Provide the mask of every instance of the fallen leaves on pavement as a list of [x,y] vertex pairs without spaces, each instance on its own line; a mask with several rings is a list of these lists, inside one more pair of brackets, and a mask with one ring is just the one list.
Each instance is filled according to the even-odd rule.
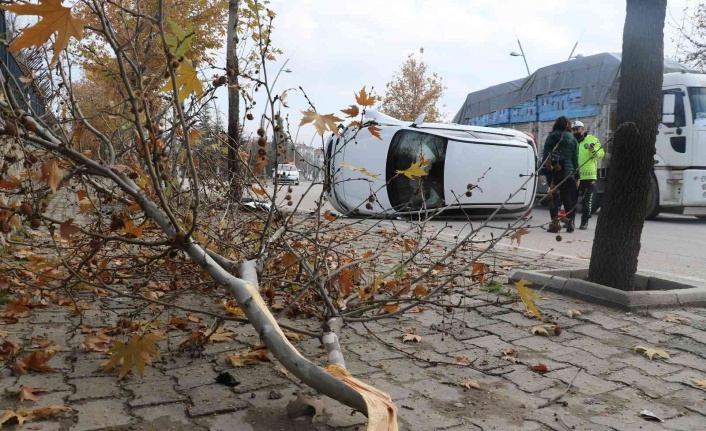
[[269,354],[269,350],[265,349],[257,349],[229,355],[225,357],[227,363],[235,367],[243,367],[249,365],[257,365],[263,362],[270,362]]
[[525,279],[522,279],[514,283],[522,300],[530,311],[534,314],[533,315],[543,321],[544,319],[541,315],[538,309],[533,301],[540,298],[531,290],[527,286],[532,283]]
[[406,334],[404,334],[402,339],[403,343],[406,342],[414,342],[419,343],[423,340],[421,336],[417,334],[417,332],[416,328],[410,328],[406,330]]
[[45,351],[35,351],[24,358],[15,360],[15,368],[19,374],[26,374],[28,370],[31,370],[44,373],[50,373],[54,372],[54,369],[46,364],[55,354],[55,350],[49,350]]
[[82,343],[81,346],[83,349],[89,352],[99,352],[104,353],[110,351],[110,344],[113,340],[113,338],[107,335],[103,331],[98,331],[94,334],[88,334]]
[[29,400],[27,401],[38,401],[39,397],[35,394],[45,392],[48,390],[45,388],[34,388],[22,385],[24,386],[20,386],[19,397],[21,401]]
[[581,311],[576,309],[570,309],[572,310],[568,310],[567,314],[569,318],[575,318],[573,317],[578,316],[582,315]]
[[530,369],[532,371],[541,374],[548,372],[548,369],[546,365],[541,363],[539,363],[539,364],[531,366]]
[[302,416],[311,416],[311,421],[314,422],[317,416],[322,415],[324,408],[324,404],[322,400],[308,397],[303,395],[301,391],[297,391],[296,395],[296,399],[289,402],[286,407],[288,418],[294,418]]
[[510,362],[514,364],[516,364],[520,362],[518,358],[517,357],[517,352],[515,349],[511,348],[503,348],[502,350],[501,348],[502,359]]
[[706,390],[706,378],[702,379],[693,379],[691,380],[693,384],[697,387],[701,389]]
[[481,387],[477,380],[473,379],[467,379],[461,383],[461,386],[467,389],[476,389],[480,390],[482,388]]
[[160,359],[156,342],[165,338],[162,334],[153,332],[141,336],[135,335],[126,343],[116,341],[113,347],[109,349],[108,353],[112,353],[113,356],[102,364],[105,372],[109,371],[120,365],[119,380],[121,380],[135,367],[140,377],[144,377],[144,366],[152,364],[152,357]]
[[661,357],[666,359],[670,358],[669,353],[664,350],[646,347],[639,345],[632,347],[635,352],[643,352],[651,361],[653,358],[655,356]]
[[679,324],[686,325],[690,323],[690,320],[687,318],[676,316],[668,316],[664,318],[665,323],[666,322],[675,323]]
[[16,422],[21,427],[25,421],[30,421],[36,419],[48,419],[60,413],[72,411],[70,407],[55,405],[49,406],[31,410],[20,410],[16,411],[12,410],[5,410],[0,416],[0,426],[7,424]]

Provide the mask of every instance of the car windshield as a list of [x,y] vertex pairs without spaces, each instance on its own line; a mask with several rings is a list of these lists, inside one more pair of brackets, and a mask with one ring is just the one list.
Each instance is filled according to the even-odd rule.
[[689,100],[691,105],[692,117],[695,123],[702,125],[706,125],[706,88],[698,87],[688,87]]
[[296,166],[292,165],[279,165],[279,168],[277,168],[281,171],[295,171],[297,170]]

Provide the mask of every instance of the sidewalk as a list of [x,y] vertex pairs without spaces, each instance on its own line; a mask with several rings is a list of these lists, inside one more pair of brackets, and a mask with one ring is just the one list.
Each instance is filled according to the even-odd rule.
[[[625,313],[543,292],[537,304],[542,312],[563,327],[560,335],[547,337],[532,334],[530,329],[541,322],[525,317],[521,303],[504,304],[509,298],[477,289],[456,288],[447,299],[472,308],[451,313],[428,306],[424,312],[393,319],[343,327],[341,342],[348,368],[356,377],[390,393],[397,404],[402,430],[520,430],[524,431],[609,430],[706,430],[706,391],[697,387],[691,379],[706,380],[706,309],[682,309],[636,314]],[[258,342],[255,332],[247,325],[228,322],[224,328],[234,333],[232,342],[210,344],[200,353],[179,352],[179,343],[194,329],[169,331],[167,339],[158,343],[163,360],[147,368],[144,381],[131,374],[120,383],[115,373],[103,374],[100,365],[107,357],[100,353],[87,353],[79,347],[86,335],[79,332],[82,323],[94,329],[116,325],[119,313],[134,312],[134,320],[158,319],[162,325],[174,317],[184,317],[184,312],[165,313],[127,301],[100,296],[81,321],[60,306],[37,310],[14,325],[0,325],[0,330],[14,333],[5,337],[31,350],[31,337],[44,336],[65,348],[49,361],[56,373],[13,375],[6,364],[0,370],[0,410],[64,404],[75,410],[61,419],[26,423],[22,429],[89,431],[96,430],[364,430],[367,419],[330,399],[324,399],[325,413],[313,423],[306,419],[288,420],[285,408],[298,388],[310,392],[276,362],[237,368],[225,364],[224,355],[245,350]],[[500,272],[537,266],[555,268],[563,262],[504,250],[488,256]],[[210,297],[196,293],[180,298],[184,303],[216,312],[222,311],[219,293]],[[308,358],[323,365],[326,355],[316,339],[293,343]],[[37,402],[19,402],[17,395],[21,385],[48,389]],[[631,349],[636,345],[666,349],[672,358],[651,360]],[[231,388],[215,382],[216,375],[227,370],[240,384]],[[420,343],[401,343],[406,329],[415,328],[422,339]],[[639,415],[645,408],[666,422],[648,422]],[[502,349],[514,349],[518,364],[503,358]],[[541,363],[547,366],[546,374],[537,374],[528,368]],[[297,320],[295,325],[318,328],[317,322]],[[583,314],[572,319],[566,315],[569,309],[579,309]],[[566,391],[557,404],[539,407]],[[472,378],[481,389],[462,387]]]

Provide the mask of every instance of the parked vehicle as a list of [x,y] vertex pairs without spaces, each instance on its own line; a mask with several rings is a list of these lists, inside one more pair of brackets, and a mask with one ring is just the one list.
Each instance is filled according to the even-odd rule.
[[[562,115],[584,122],[590,133],[605,144],[616,127],[617,94],[620,82],[620,54],[603,53],[575,59],[540,68],[528,77],[501,84],[468,94],[466,101],[454,118],[452,123],[510,128],[533,133],[540,145],[539,153],[555,119]],[[661,212],[689,215],[706,218],[706,75],[665,58],[665,73],[663,83],[663,110],[662,121],[657,131],[656,153],[653,174],[650,179],[652,185],[646,218],[654,218]],[[606,186],[605,180],[610,162],[611,148],[610,144],[604,146],[607,155],[598,162],[598,177],[593,209],[598,210]],[[539,196],[546,192],[546,182],[540,177]]]
[[276,169],[273,176],[273,184],[279,182],[280,184],[288,182],[289,183],[294,183],[295,185],[299,185],[300,179],[300,174],[298,168],[293,164],[279,164]]
[[[326,142],[326,157],[327,191],[331,203],[336,210],[346,215],[386,217],[396,215],[422,215],[441,212],[445,216],[477,217],[489,215],[502,206],[501,214],[524,215],[534,202],[536,179],[533,175],[537,161],[536,145],[527,134],[510,129],[498,129],[482,127],[404,122],[366,109],[364,126],[373,125],[379,128],[380,139],[372,135],[368,129],[344,128],[340,137],[331,135]],[[411,178],[399,173],[418,163],[427,175]]]

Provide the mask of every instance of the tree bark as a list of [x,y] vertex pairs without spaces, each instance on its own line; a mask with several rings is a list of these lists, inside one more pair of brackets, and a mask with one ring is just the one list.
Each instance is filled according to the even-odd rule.
[[[238,152],[240,148],[240,123],[239,119],[240,111],[240,94],[239,89],[233,90],[228,88],[228,148],[227,161],[228,179],[230,187],[230,196],[232,200],[239,201],[242,196],[242,183],[238,181],[242,170]],[[227,34],[227,43],[226,50],[227,54],[226,65],[229,72],[228,82],[229,86],[238,86],[238,80],[239,68],[237,54],[237,28],[239,17],[238,17],[240,0],[229,0],[229,14]]]
[[623,290],[634,290],[634,276],[637,270],[640,240],[647,208],[650,180],[653,170],[657,127],[659,123],[664,65],[664,50],[663,33],[667,0],[627,0],[627,10],[624,28],[620,83],[617,112],[618,126],[615,136],[607,182],[607,186],[596,228],[589,271],[589,281]]

